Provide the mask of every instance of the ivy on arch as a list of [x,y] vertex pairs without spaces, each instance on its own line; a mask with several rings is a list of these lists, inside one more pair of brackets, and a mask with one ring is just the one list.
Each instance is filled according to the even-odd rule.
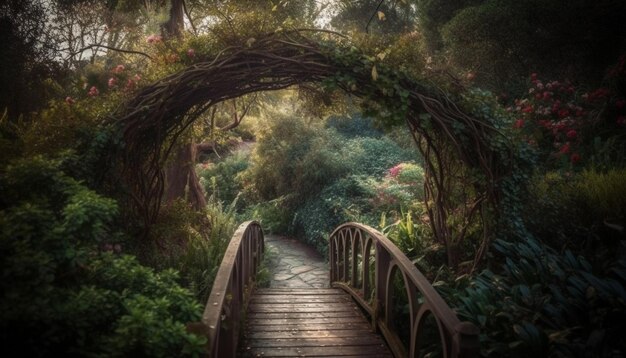
[[[382,120],[397,123],[406,122],[425,161],[425,200],[432,228],[436,239],[447,247],[449,265],[456,266],[459,262],[453,251],[458,235],[463,235],[470,221],[484,208],[496,205],[499,197],[498,184],[509,170],[510,153],[493,143],[503,143],[501,134],[490,118],[468,114],[447,94],[433,85],[422,83],[407,74],[388,67],[377,56],[367,56],[341,35],[321,30],[293,30],[273,33],[257,39],[250,39],[241,45],[225,48],[211,60],[203,59],[142,89],[119,110],[115,117],[125,144],[121,159],[121,171],[133,198],[133,205],[147,227],[155,221],[159,210],[164,187],[163,165],[178,137],[197,119],[213,105],[254,92],[278,90],[301,84],[320,83],[328,88],[339,88],[349,94],[362,98],[367,108]],[[456,205],[452,192],[457,189],[451,179],[460,164],[470,176],[471,198],[464,197],[466,223],[455,229],[450,227],[449,218]],[[483,219],[483,228],[488,223]]]

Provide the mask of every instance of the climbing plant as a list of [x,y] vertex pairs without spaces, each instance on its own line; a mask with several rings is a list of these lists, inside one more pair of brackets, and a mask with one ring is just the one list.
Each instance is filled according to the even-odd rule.
[[[493,145],[495,137],[501,137],[492,116],[463,110],[463,97],[453,98],[434,85],[384,65],[385,53],[369,55],[360,50],[346,38],[336,33],[318,30],[294,30],[276,32],[257,38],[250,38],[240,44],[225,48],[215,55],[199,53],[191,65],[142,89],[115,115],[125,141],[121,171],[132,193],[134,205],[147,227],[154,221],[158,212],[163,191],[163,164],[180,134],[213,105],[253,92],[278,90],[297,85],[319,83],[327,90],[339,89],[361,98],[366,113],[375,115],[382,123],[393,124],[406,122],[425,159],[426,181],[426,199],[435,236],[449,251],[449,264],[457,266],[458,258],[453,251],[455,241],[463,238],[453,232],[449,222],[453,211],[457,210],[458,200],[468,207],[457,231],[462,234],[467,223],[485,203],[495,204],[498,199],[497,182],[507,171],[509,152]],[[463,176],[468,189],[459,196],[449,195],[455,192],[453,177]]]

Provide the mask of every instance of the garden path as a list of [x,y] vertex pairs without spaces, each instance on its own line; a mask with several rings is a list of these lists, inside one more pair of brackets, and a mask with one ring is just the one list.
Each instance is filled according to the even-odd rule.
[[312,247],[302,242],[295,239],[276,235],[265,235],[266,254],[268,258],[268,264],[271,275],[270,288],[318,288],[329,287],[329,275],[328,264],[324,258]]

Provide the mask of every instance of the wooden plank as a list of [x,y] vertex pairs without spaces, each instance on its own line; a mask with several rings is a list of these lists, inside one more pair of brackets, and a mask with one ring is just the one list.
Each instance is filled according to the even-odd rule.
[[246,327],[240,347],[240,356],[247,357],[377,357],[392,357],[384,339],[371,331],[371,325],[365,318],[362,312],[349,295],[338,289],[263,289],[256,292],[248,308]]
[[250,304],[248,307],[248,313],[257,313],[290,312],[331,312],[354,311],[359,309],[356,305],[342,304],[331,304],[325,303],[320,304],[315,303],[311,304]]
[[258,339],[247,339],[242,342],[242,347],[286,347],[325,346],[360,346],[383,345],[385,344],[381,337],[374,335],[369,335],[365,336],[343,337],[302,338]]
[[274,319],[287,318],[291,319],[318,318],[331,318],[340,319],[344,317],[362,317],[361,313],[356,310],[351,311],[329,312],[293,312],[289,313],[283,312],[274,312],[270,313],[264,312],[258,312],[248,313],[247,318],[252,319]]
[[319,324],[334,323],[338,322],[347,323],[363,322],[363,318],[359,316],[355,315],[351,317],[341,317],[339,321],[337,317],[327,318],[289,318],[267,319],[248,319],[246,323],[250,326],[273,325],[301,324],[305,323],[314,324]]
[[335,323],[313,324],[309,322],[306,322],[298,324],[270,325],[252,325],[248,324],[247,328],[251,331],[257,332],[272,331],[308,331],[331,330],[352,330],[356,329],[361,330],[369,330],[372,326],[368,323],[361,320],[358,322],[347,322]]
[[265,295],[263,296],[253,296],[250,301],[251,304],[260,303],[274,303],[278,304],[283,303],[325,303],[348,302],[352,302],[352,300],[349,296],[341,295],[294,295],[296,296],[288,295]]
[[382,347],[376,346],[345,346],[323,347],[285,347],[281,348],[277,347],[269,348],[252,348],[244,351],[244,356],[255,357],[258,355],[265,357],[292,357],[296,356],[300,357],[304,356],[337,357],[345,355],[372,356],[379,356],[389,354],[388,349],[383,345]]
[[317,330],[315,331],[284,331],[264,332],[250,331],[245,334],[245,337],[252,339],[265,339],[294,338],[312,338],[335,337],[347,337],[369,335],[371,332],[367,330]]
[[345,293],[337,289],[311,288],[312,289],[260,289],[256,290],[254,294],[255,296],[272,295],[317,295],[345,295]]

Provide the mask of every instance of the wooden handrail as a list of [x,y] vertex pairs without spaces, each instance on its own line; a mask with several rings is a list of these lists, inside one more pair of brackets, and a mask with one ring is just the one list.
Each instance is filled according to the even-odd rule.
[[[428,316],[434,318],[438,328],[444,357],[474,357],[479,355],[478,327],[468,322],[461,322],[456,315],[412,262],[387,238],[377,230],[363,224],[350,222],[339,226],[330,234],[330,280],[332,286],[341,288],[348,292],[371,317],[373,328],[378,330],[383,334],[395,357],[418,357],[422,343],[420,339]],[[408,299],[410,314],[410,347],[405,347],[391,323],[393,319],[393,276],[398,269],[401,274]],[[373,259],[375,277],[374,282],[370,282],[370,267]],[[374,258],[370,253],[374,247]],[[422,296],[421,302],[418,293]]]
[[189,329],[196,333],[204,334],[208,339],[208,351],[209,357],[236,357],[237,347],[241,319],[246,307],[251,293],[254,287],[256,274],[261,261],[264,250],[264,237],[262,229],[259,223],[255,221],[249,221],[241,224],[235,232],[225,253],[216,277],[203,314],[201,322],[189,325]]

